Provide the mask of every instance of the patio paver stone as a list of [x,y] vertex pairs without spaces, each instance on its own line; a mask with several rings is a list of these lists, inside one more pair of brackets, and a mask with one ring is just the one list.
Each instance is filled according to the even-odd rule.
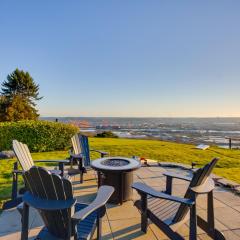
[[[129,201],[121,205],[107,204],[107,211],[106,215],[103,219],[103,239],[106,240],[111,239],[126,240],[130,240],[134,239],[139,240],[164,240],[168,239],[155,224],[150,223],[147,234],[141,233],[140,224],[140,215],[138,210],[133,205],[133,201]],[[229,191],[220,191],[220,188],[216,188],[214,192],[216,226],[224,232],[226,239],[232,240],[236,239],[240,240],[240,197]],[[0,216],[0,240],[15,240],[20,239],[20,232],[21,228],[20,215],[16,209],[11,209],[3,212]],[[150,163],[151,167],[143,167],[134,173],[134,181],[139,181],[148,184],[157,190],[165,190],[165,177],[162,175],[166,170],[155,163],[151,161]],[[78,201],[84,203],[90,203],[96,197],[97,187],[96,175],[93,171],[89,171],[85,176],[83,184],[79,184],[79,177],[73,177],[73,185],[74,193]],[[40,217],[36,211],[32,209],[30,211],[30,220],[29,239],[33,239],[39,231],[43,223]],[[173,194],[181,196],[185,192],[187,185],[185,181],[178,180],[174,181]],[[199,215],[206,217],[206,196],[200,196],[197,202]],[[186,224],[177,231],[186,239],[188,239],[189,231],[188,224]],[[210,239],[200,228],[198,231],[198,239],[205,240]],[[140,198],[135,190],[132,195],[134,200]]]

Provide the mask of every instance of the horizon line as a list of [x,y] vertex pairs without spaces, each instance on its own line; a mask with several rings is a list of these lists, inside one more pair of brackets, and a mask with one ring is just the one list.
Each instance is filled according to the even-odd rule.
[[214,116],[216,117],[210,116],[179,116],[173,117],[175,116],[163,116],[159,117],[143,116],[144,117],[138,116],[41,116],[38,118],[203,118],[201,119],[208,118],[240,118],[240,116]]

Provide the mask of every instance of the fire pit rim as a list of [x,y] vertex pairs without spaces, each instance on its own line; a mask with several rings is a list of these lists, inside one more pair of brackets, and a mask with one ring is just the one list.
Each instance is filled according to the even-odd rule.
[[[141,167],[141,163],[137,160],[132,158],[127,158],[119,156],[115,157],[110,157],[100,158],[92,161],[91,163],[91,167],[95,169],[105,171],[103,170],[110,171],[132,171]],[[124,160],[129,162],[129,164],[122,166],[109,166],[101,163],[107,160],[112,160],[110,159],[115,159],[120,160],[118,159]]]

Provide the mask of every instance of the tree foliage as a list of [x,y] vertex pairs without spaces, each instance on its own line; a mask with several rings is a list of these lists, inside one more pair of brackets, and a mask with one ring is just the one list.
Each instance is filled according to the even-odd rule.
[[39,85],[36,84],[33,79],[28,72],[24,72],[24,71],[17,69],[7,76],[7,80],[2,83],[1,93],[2,95],[0,99],[0,121],[13,121],[26,120],[24,119],[31,120],[36,120],[39,116],[35,107],[36,105],[35,101],[39,100],[43,97],[39,97]]

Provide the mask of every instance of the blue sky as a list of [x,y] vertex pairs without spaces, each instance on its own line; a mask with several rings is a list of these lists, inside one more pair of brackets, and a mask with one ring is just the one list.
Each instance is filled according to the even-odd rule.
[[45,1],[21,1],[1,0],[0,5],[0,81],[5,80],[7,75],[17,67],[30,72],[36,82],[40,84],[40,92],[44,97],[38,104],[41,116],[127,116],[176,117],[193,116],[197,117],[234,116],[240,116],[240,1],[236,0],[226,1],[221,0],[183,1],[140,0],[64,1],[57,0]]

